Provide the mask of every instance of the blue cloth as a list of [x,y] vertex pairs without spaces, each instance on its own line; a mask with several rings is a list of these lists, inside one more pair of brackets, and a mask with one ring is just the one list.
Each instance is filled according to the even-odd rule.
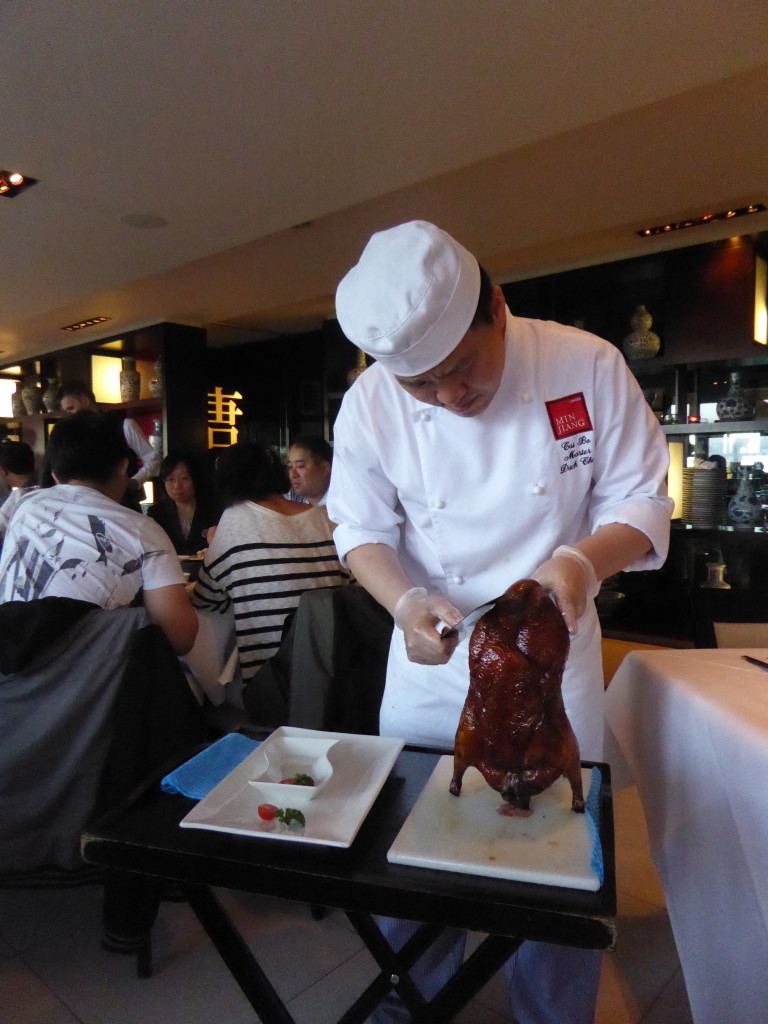
[[602,848],[600,837],[600,801],[602,778],[601,772],[597,767],[593,767],[591,771],[590,789],[585,804],[586,817],[592,833],[593,843],[590,865],[597,875],[602,886],[604,879],[604,866]]
[[202,799],[249,755],[259,746],[259,742],[238,733],[232,733],[226,735],[181,765],[162,779],[161,788],[164,792],[178,794],[197,799]]

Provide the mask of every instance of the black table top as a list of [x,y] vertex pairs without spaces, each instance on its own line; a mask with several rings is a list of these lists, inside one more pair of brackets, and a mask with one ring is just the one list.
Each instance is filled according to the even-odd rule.
[[151,780],[131,798],[88,826],[82,837],[83,858],[90,863],[195,884],[217,886],[313,904],[422,921],[442,926],[455,926],[486,933],[567,944],[584,948],[613,948],[615,937],[615,863],[610,768],[602,762],[601,833],[605,871],[604,885],[596,892],[511,881],[388,863],[386,854],[431,774],[441,752],[405,748],[351,846],[345,849],[301,843],[282,843],[246,836],[178,827],[195,802],[191,799],[161,792],[158,779]]

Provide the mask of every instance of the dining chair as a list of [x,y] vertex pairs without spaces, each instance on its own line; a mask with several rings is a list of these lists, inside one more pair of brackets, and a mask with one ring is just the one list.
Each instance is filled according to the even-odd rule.
[[768,648],[768,622],[723,622],[713,621],[713,626],[717,648]]
[[146,974],[148,935],[159,904],[159,894],[117,873],[100,878],[80,858],[80,835],[88,820],[117,804],[149,773],[206,737],[202,715],[164,633],[140,607],[108,610],[65,598],[46,598],[29,602],[10,602],[0,605],[0,698],[0,888],[59,887],[100,881],[104,886],[104,930],[101,944],[114,951],[137,954],[139,975]]

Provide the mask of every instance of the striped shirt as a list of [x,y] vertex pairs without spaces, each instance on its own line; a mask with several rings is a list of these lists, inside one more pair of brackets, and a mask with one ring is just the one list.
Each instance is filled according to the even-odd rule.
[[339,562],[332,536],[333,527],[324,508],[308,506],[306,512],[287,516],[246,500],[228,509],[223,514],[196,583],[193,602],[198,608],[224,612],[231,606],[234,614],[238,652],[243,679],[248,680],[254,676],[262,663],[278,651],[286,618],[297,606],[302,593],[310,589],[337,586],[347,582],[348,575]]

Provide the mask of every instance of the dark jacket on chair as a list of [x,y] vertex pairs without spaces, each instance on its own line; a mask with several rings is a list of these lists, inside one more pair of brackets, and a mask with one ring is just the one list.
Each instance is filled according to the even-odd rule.
[[149,771],[203,739],[202,715],[163,631],[149,621],[143,608],[100,609],[89,603],[62,598],[45,598],[29,602],[8,602],[0,608],[0,873],[27,872],[50,867],[72,870],[82,866],[79,850],[80,833],[88,818],[128,793]]

